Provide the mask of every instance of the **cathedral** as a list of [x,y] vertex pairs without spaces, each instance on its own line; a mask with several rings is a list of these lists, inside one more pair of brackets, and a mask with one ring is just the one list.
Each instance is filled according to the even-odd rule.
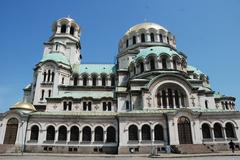
[[43,56],[35,66],[32,82],[25,87],[23,100],[10,107],[5,113],[0,113],[0,153],[18,152],[87,153],[124,154],[150,153],[153,149],[158,152],[174,152],[178,153],[201,152],[213,152],[221,150],[227,150],[229,141],[232,140],[239,148],[240,138],[240,114],[237,110],[234,97],[221,94],[212,90],[209,83],[209,77],[198,69],[188,64],[187,55],[176,48],[176,37],[169,31],[159,24],[147,22],[136,25],[128,29],[120,40],[118,46],[118,52],[116,58],[116,64],[82,64],[80,33],[81,29],[77,22],[69,17],[58,19],[52,26],[52,34],[44,46]]

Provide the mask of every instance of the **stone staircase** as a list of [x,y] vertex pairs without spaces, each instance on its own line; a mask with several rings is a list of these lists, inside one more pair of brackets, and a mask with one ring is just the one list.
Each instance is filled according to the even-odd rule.
[[216,151],[210,146],[208,146],[204,144],[182,144],[180,145],[175,145],[171,146],[172,152],[182,154],[194,154],[199,153],[197,154],[202,153],[211,153]]
[[18,146],[11,144],[0,144],[0,154],[3,153],[17,153],[21,152],[21,148]]

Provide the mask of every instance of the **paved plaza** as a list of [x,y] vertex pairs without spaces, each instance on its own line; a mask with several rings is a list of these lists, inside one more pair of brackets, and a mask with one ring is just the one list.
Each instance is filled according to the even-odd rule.
[[223,153],[219,153],[218,155],[214,154],[207,154],[203,155],[199,154],[185,155],[179,154],[181,155],[173,154],[164,154],[159,157],[154,158],[150,158],[146,155],[93,155],[89,154],[83,155],[75,154],[77,155],[71,154],[38,154],[40,153],[34,154],[27,154],[25,153],[24,155],[8,154],[9,155],[4,154],[0,155],[0,160],[34,160],[84,160],[103,160],[107,159],[112,160],[150,160],[155,159],[155,160],[159,159],[164,160],[210,160],[240,160],[240,153],[231,154],[230,152],[227,152]]

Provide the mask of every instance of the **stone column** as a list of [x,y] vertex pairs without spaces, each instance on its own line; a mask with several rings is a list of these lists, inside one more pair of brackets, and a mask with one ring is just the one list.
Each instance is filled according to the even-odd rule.
[[95,132],[93,131],[91,131],[91,143],[93,143],[94,142],[94,138]]
[[83,138],[82,134],[82,131],[79,131],[79,141],[81,144],[82,141],[82,136]]
[[104,131],[103,134],[103,142],[106,143],[107,141],[107,131]]
[[166,107],[168,110],[169,106],[169,100],[168,91],[169,90],[165,89],[166,95],[166,99],[167,107]]
[[58,141],[59,134],[58,130],[55,130],[55,135],[54,139],[55,137],[54,141]]
[[66,142],[70,142],[70,137],[71,133],[70,130],[67,130],[67,138]]
[[140,129],[139,128],[138,133],[139,143],[143,142],[142,141],[142,134]]
[[152,144],[153,144],[155,140],[154,129],[151,129],[151,138]]

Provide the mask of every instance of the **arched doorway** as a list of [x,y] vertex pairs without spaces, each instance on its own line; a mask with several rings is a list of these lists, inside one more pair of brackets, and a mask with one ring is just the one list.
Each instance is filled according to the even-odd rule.
[[18,120],[16,118],[12,118],[8,120],[5,134],[4,143],[5,144],[15,144],[17,134],[18,128]]
[[178,120],[178,126],[179,142],[181,144],[192,144],[192,140],[191,127],[190,120],[186,117],[180,117]]

